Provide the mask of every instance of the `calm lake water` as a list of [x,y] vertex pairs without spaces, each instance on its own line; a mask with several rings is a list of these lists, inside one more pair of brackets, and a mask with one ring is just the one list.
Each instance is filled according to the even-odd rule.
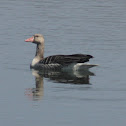
[[[126,0],[70,0],[58,1],[60,0],[26,0],[5,0],[0,2],[0,122],[1,126],[43,126],[85,126],[121,126],[126,124],[126,77],[125,73],[126,69],[126,12]],[[82,74],[84,78],[80,81],[73,78],[73,75],[68,75],[64,72],[65,78],[62,74],[56,73],[49,73],[49,75],[38,75],[35,71],[31,71],[29,67],[32,60],[35,54],[35,50],[36,48],[34,44],[23,42],[27,38],[36,33],[40,33],[44,35],[45,39],[45,56],[56,54],[63,54],[84,53],[93,55],[95,58],[91,60],[91,63],[100,64],[100,66],[91,69],[89,75]]]

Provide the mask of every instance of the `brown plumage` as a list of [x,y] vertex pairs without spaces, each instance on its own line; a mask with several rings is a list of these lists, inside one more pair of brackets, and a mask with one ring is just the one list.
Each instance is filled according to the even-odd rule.
[[49,56],[39,61],[41,62],[38,63],[45,64],[56,64],[54,63],[60,64],[64,66],[64,65],[68,65],[72,63],[83,63],[89,61],[90,58],[92,58],[94,57],[90,55],[80,54],[74,54],[72,55],[57,55]]

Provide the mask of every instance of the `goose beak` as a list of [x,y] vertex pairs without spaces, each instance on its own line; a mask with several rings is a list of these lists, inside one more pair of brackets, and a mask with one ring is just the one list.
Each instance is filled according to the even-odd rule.
[[25,42],[33,42],[34,41],[34,37],[32,35],[32,37],[25,40]]

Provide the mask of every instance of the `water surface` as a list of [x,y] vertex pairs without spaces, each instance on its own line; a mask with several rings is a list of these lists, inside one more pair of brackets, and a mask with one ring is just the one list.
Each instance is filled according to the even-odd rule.
[[[79,125],[94,126],[103,126],[110,125],[112,126],[125,125],[126,107],[126,79],[125,75],[126,67],[125,61],[126,47],[126,37],[125,33],[126,27],[125,28],[126,20],[126,9],[124,0],[119,1],[115,0],[108,1],[108,0],[101,1],[97,0],[71,0],[67,1],[49,0],[26,1],[10,0],[5,0],[0,2],[0,39],[1,37],[0,46],[0,102],[0,119],[1,125],[7,126],[10,125],[17,126],[15,125],[32,126],[36,125],[39,126],[43,125],[62,126],[66,125],[73,126]],[[81,85],[77,80],[76,85],[70,75],[67,79],[62,78],[61,74],[51,76],[35,76],[30,69],[29,66],[35,54],[35,45],[23,42],[26,39],[36,33],[40,33],[44,35],[45,39],[45,56],[56,54],[61,54],[84,53],[93,55],[95,58],[91,60],[91,63],[100,64],[100,66],[92,69],[90,72],[94,74],[85,77]]]

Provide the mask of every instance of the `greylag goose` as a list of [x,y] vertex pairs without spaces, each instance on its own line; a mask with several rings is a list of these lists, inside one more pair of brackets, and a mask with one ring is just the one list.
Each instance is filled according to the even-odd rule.
[[[93,56],[84,54],[80,54],[64,55],[55,55],[49,56],[45,58],[44,57],[44,39],[43,35],[39,34],[36,34],[34,35],[30,38],[26,39],[25,42],[31,42],[37,44],[36,53],[34,59],[33,59],[31,64],[30,67],[34,69],[46,69],[57,68],[61,69],[65,67],[72,66],[72,68],[73,68],[77,69],[79,65],[80,66],[84,66],[86,65],[84,63],[89,61],[90,58],[93,58]],[[88,68],[95,66],[96,66],[98,65],[94,65],[86,64],[87,67],[88,65]]]

